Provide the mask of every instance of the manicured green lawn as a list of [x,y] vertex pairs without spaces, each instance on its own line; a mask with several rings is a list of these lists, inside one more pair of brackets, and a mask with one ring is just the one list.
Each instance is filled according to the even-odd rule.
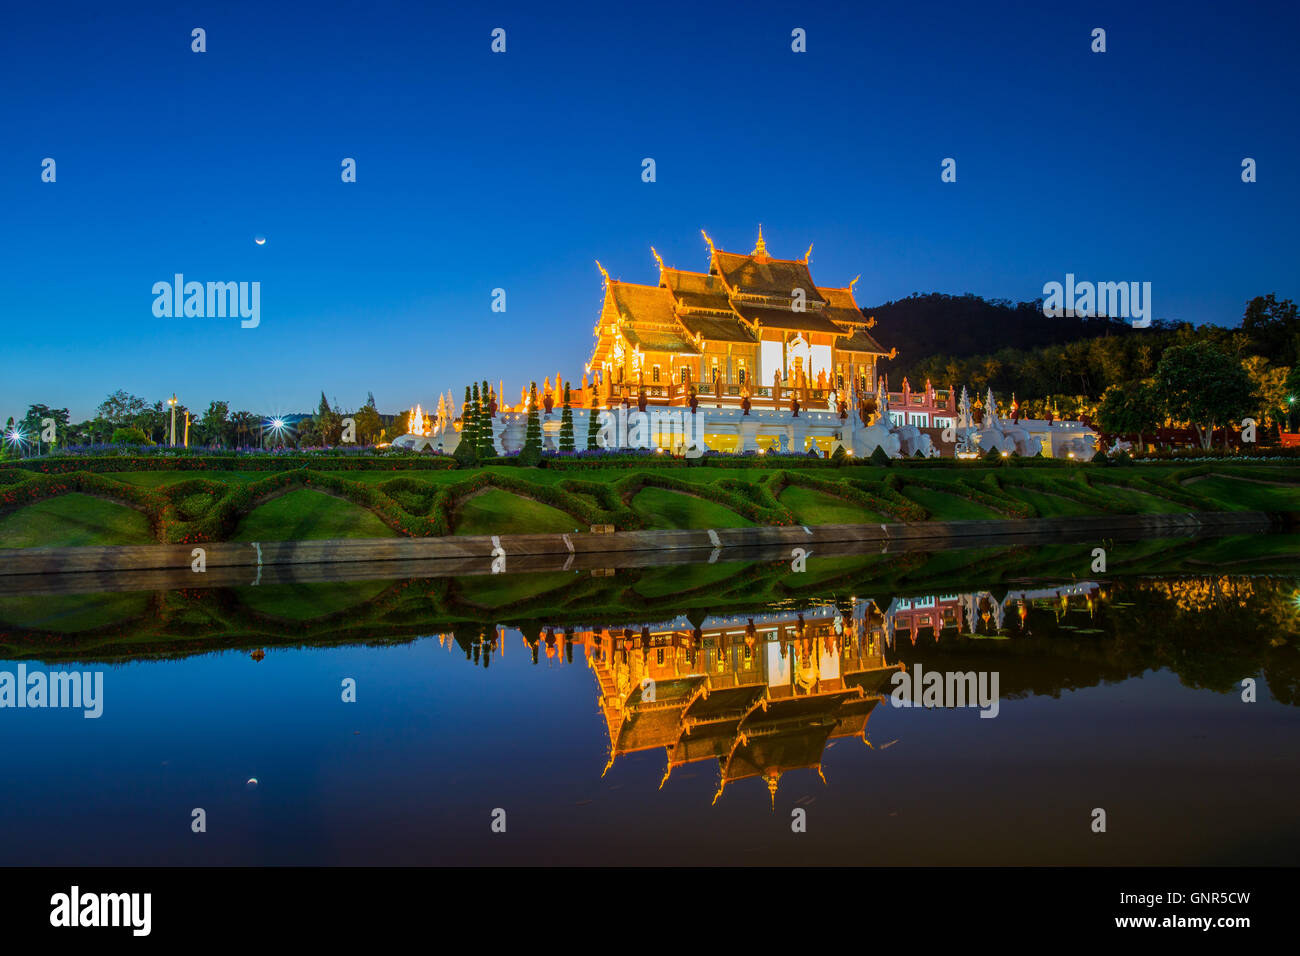
[[349,502],[310,489],[297,489],[265,503],[252,510],[239,525],[232,539],[236,541],[278,541],[392,537],[397,534],[370,512]]
[[123,505],[78,493],[69,493],[28,505],[0,519],[0,548],[13,548],[151,544],[156,543],[147,518],[138,511]]
[[790,486],[782,491],[778,500],[794,514],[799,523],[807,525],[826,524],[881,523],[887,520],[877,513],[863,508],[849,501],[815,489]]
[[1207,496],[1233,510],[1290,511],[1300,511],[1300,484],[1287,487],[1279,485],[1270,485],[1218,475],[1211,475],[1204,478],[1188,482],[1183,487],[1194,493]]
[[581,529],[581,521],[549,505],[496,488],[490,488],[464,502],[457,511],[454,521],[455,535],[476,535],[514,533],[563,533]]
[[1114,501],[1128,506],[1128,510],[1134,513],[1176,513],[1196,510],[1194,507],[1149,494],[1138,490],[1114,486],[1095,485],[1095,489]]
[[646,519],[647,527],[657,529],[704,529],[724,527],[752,527],[752,522],[728,508],[714,502],[662,488],[647,487],[634,496],[631,503],[631,508]]
[[[890,467],[852,465],[814,468],[811,473],[824,482],[852,481],[886,495],[882,480],[892,475],[900,479],[902,494],[923,507],[934,520],[988,520],[1006,517],[994,508],[944,490],[958,480],[995,493],[991,475],[1007,480],[1006,493],[1033,506],[1042,517],[1097,514],[1103,501],[1119,504],[1128,513],[1197,511],[1195,502],[1181,503],[1103,480],[1125,476],[1180,489],[1211,504],[1238,510],[1300,511],[1300,474],[1300,467],[1229,462],[1221,466],[1139,465],[1120,472],[1091,466],[1026,468],[974,465],[943,466],[898,462]],[[136,510],[77,493],[26,506],[0,519],[0,548],[55,545],[153,543],[147,519]],[[291,540],[390,536],[395,533],[365,508],[301,487],[246,515],[233,540]],[[587,529],[588,522],[530,497],[491,487],[461,503],[453,523],[456,534],[559,533]],[[542,489],[570,480],[609,486],[641,472],[664,475],[690,486],[716,486],[721,481],[766,485],[777,470],[759,467],[726,468],[717,466],[657,467],[654,462],[627,468],[605,465],[589,469],[488,467],[486,474],[506,476]],[[647,485],[629,503],[651,529],[698,529],[751,526],[751,520],[705,497]],[[346,482],[376,487],[398,478],[410,487],[392,491],[393,500],[414,515],[428,516],[434,490],[484,474],[476,470],[416,470],[392,466],[383,470],[328,471]],[[779,500],[799,524],[884,523],[893,519],[825,491],[792,485],[782,490]],[[275,473],[212,471],[107,472],[105,478],[139,488],[159,489],[192,479],[234,486],[265,479]],[[199,520],[222,496],[201,492],[174,503],[180,524],[172,533],[185,534],[185,522]],[[602,499],[578,493],[583,503],[600,513]],[[1075,488],[1089,500],[1080,502],[1069,496]],[[799,462],[782,466],[796,472]]]
[[1083,503],[1061,496],[1022,487],[1008,486],[1004,489],[1008,494],[1032,505],[1041,517],[1085,515],[1097,513],[1094,509]]
[[1001,519],[1005,516],[984,505],[964,499],[957,495],[912,485],[905,485],[902,490],[902,494],[919,504],[927,510],[931,520],[964,520]]

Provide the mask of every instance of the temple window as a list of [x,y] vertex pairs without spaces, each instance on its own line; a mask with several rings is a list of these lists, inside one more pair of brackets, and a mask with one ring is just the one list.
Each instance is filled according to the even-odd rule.
[[690,371],[688,366],[683,365],[680,369],[680,382],[684,385],[689,384],[690,380]]
[[660,366],[655,364],[652,368],[652,383],[660,383]]

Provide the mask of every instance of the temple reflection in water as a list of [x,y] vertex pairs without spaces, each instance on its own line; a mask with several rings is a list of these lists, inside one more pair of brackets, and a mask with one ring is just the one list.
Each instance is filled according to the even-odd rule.
[[[988,591],[877,599],[851,598],[839,603],[751,614],[681,616],[668,620],[607,626],[549,626],[536,622],[517,625],[533,662],[572,663],[579,647],[599,687],[598,704],[608,731],[610,747],[602,777],[622,755],[663,748],[667,758],[661,788],[677,768],[689,763],[717,761],[721,773],[715,803],[731,782],[761,778],[774,801],[782,774],[806,768],[821,775],[824,750],[836,738],[859,738],[870,748],[866,726],[874,708],[890,694],[890,677],[905,666],[885,659],[901,637],[911,642],[949,635],[1007,637],[1026,632],[1030,607],[1062,615],[1071,610],[1092,613],[1101,594],[1096,582],[1078,582],[1055,587],[1007,591],[1000,600]],[[460,646],[468,658],[489,667],[491,656],[505,651],[505,627],[497,626],[439,635],[443,647]]]
[[880,636],[866,624],[871,602],[854,600],[847,615],[833,605],[749,616],[709,617],[695,625],[683,618],[637,629],[587,631],[575,636],[586,645],[587,659],[601,688],[600,706],[609,730],[610,752],[606,772],[622,754],[664,747],[667,757],[664,783],[676,768],[691,762],[717,760],[722,771],[716,800],[731,782],[752,777],[763,778],[774,797],[782,773],[805,767],[821,772],[822,755],[828,741],[836,737],[865,737],[866,723],[892,673],[900,667],[886,665]]

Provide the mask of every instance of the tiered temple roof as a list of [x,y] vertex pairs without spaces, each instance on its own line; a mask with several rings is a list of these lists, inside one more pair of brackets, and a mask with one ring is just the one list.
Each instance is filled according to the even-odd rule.
[[[900,665],[888,665],[866,625],[829,607],[797,613],[777,612],[756,627],[752,616],[746,628],[739,619],[707,618],[692,632],[690,622],[678,621],[628,629],[588,644],[588,663],[597,679],[611,744],[607,772],[620,754],[664,748],[667,755],[664,784],[678,767],[699,761],[716,760],[720,773],[716,800],[730,782],[761,776],[773,795],[781,775],[796,768],[820,771],[824,749],[832,738],[864,736],[869,715],[888,691],[890,678]],[[758,639],[759,632],[804,635],[796,640]],[[653,693],[645,693],[645,678],[653,679]]]
[[867,330],[875,323],[863,317],[850,287],[831,289],[814,284],[806,257],[797,261],[770,257],[760,229],[756,248],[748,256],[716,249],[706,235],[710,250],[709,272],[701,273],[667,267],[659,258],[659,285],[641,285],[611,278],[605,271],[605,298],[591,364],[594,369],[620,361],[626,350],[699,356],[708,342],[753,345],[763,337],[763,330],[832,336],[836,350],[880,357],[888,354]]

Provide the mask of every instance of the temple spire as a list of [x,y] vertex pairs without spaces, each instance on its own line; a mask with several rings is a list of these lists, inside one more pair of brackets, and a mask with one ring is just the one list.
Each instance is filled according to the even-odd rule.
[[761,223],[759,226],[757,242],[751,256],[761,261],[766,260],[768,256],[766,245],[762,231]]

